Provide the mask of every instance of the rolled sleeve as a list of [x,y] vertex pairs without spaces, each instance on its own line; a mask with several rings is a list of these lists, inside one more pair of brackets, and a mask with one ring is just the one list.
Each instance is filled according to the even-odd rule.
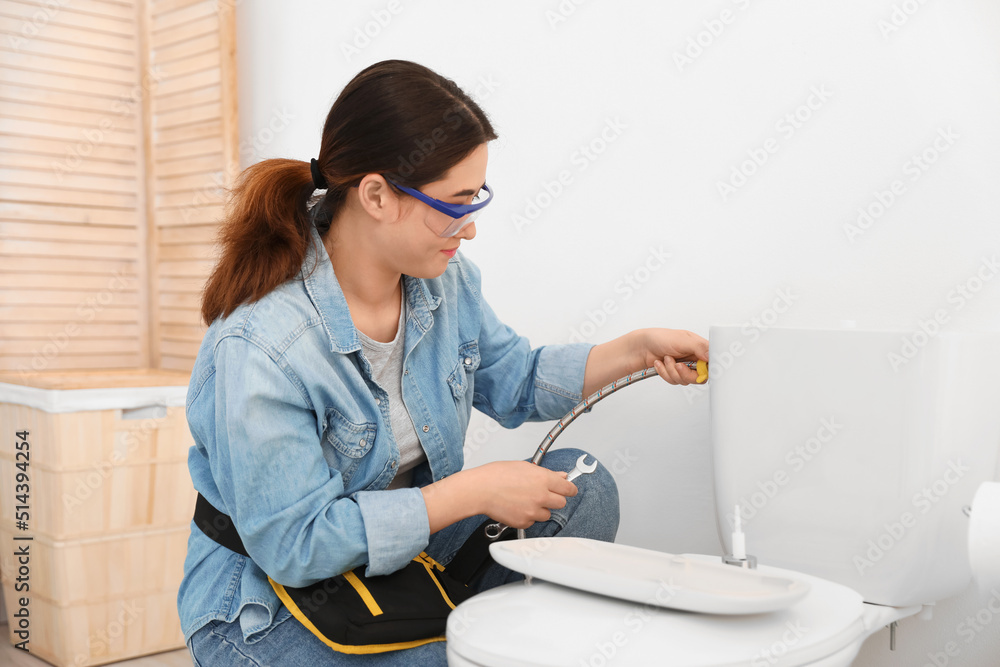
[[429,541],[430,532],[427,511],[420,488],[401,488],[392,490],[358,492],[353,495],[362,515],[368,547],[369,561],[365,576],[375,576],[388,574],[402,568],[425,548]]
[[557,419],[563,416],[582,400],[582,394],[586,365],[593,343],[572,343],[559,345],[550,345],[540,348],[534,381],[536,410],[540,419]]

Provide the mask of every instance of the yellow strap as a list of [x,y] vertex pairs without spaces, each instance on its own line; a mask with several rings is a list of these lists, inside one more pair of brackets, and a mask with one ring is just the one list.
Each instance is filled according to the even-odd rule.
[[440,571],[444,571],[445,567],[436,561],[425,552],[421,552],[415,559],[422,559],[432,565]]
[[383,614],[383,612],[371,594],[368,590],[351,570],[342,574],[345,579],[356,591],[364,602],[372,616],[377,616]]
[[443,570],[443,567],[423,552],[418,557],[413,558],[419,562],[427,569],[428,575],[434,582],[441,594],[444,601],[448,604],[451,609],[455,609],[456,607],[449,597],[433,572],[432,567],[437,566]]
[[393,643],[362,645],[345,645],[334,642],[323,635],[301,611],[287,593],[282,585],[268,577],[270,584],[285,606],[298,621],[325,644],[338,652],[350,654],[370,654],[411,648],[438,641],[446,641],[446,636],[441,636],[424,639]]

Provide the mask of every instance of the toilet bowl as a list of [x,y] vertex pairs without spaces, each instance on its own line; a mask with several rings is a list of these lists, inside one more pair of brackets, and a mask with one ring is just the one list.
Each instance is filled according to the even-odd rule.
[[[772,328],[750,342],[737,327],[712,327],[710,334],[711,435],[718,527],[724,553],[732,553],[736,506],[746,531],[746,551],[757,558],[759,573],[807,583],[809,592],[784,608],[752,613],[701,613],[615,596],[613,587],[595,588],[586,574],[566,576],[559,568],[542,568],[526,583],[514,583],[488,591],[460,604],[448,618],[448,664],[484,666],[556,666],[653,665],[782,667],[851,665],[865,639],[887,625],[962,591],[971,581],[966,510],[979,486],[991,480],[996,469],[1000,422],[991,407],[1000,403],[1000,334],[943,332],[927,342],[917,355],[901,360],[897,350],[908,332]],[[720,563],[720,556],[685,555],[694,561]],[[551,557],[539,551],[536,562]],[[738,598],[738,586],[728,592]]]
[[[447,632],[448,664],[453,667],[599,667],[609,665],[654,665],[666,667],[799,667],[837,667],[850,665],[865,639],[889,623],[917,613],[921,607],[895,608],[865,604],[859,594],[843,585],[782,569],[758,566],[762,573],[795,577],[810,584],[810,592],[796,604],[779,611],[746,615],[731,615],[692,613],[608,597],[533,578],[530,583],[516,582],[487,591],[463,603],[449,616]],[[720,562],[718,556],[686,555]]]

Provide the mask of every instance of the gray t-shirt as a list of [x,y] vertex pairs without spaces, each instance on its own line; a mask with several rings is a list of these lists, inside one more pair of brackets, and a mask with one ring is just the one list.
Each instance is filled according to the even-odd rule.
[[388,488],[392,489],[410,486],[412,478],[412,468],[426,459],[413,424],[402,400],[401,385],[404,349],[406,305],[405,294],[401,299],[400,316],[396,335],[393,341],[386,343],[373,340],[359,330],[358,335],[363,348],[364,355],[371,365],[373,378],[388,394],[388,408],[392,431],[400,453],[400,459],[396,474]]

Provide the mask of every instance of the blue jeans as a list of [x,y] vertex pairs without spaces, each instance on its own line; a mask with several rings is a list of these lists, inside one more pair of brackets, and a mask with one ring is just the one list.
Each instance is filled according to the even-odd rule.
[[[212,621],[195,632],[187,642],[195,667],[272,667],[329,666],[430,667],[447,665],[445,642],[436,642],[405,650],[363,655],[338,653],[323,643],[282,608],[274,626],[262,640],[248,646],[244,641],[238,618],[231,623]],[[619,524],[619,501],[616,483],[608,470],[600,463],[594,473],[579,476],[574,482],[580,491],[575,497],[568,498],[565,508],[551,510],[551,520],[535,524],[526,530],[526,537],[551,536],[555,535],[585,537],[613,542]],[[447,565],[475,528],[488,518],[478,514],[458,522],[432,535],[425,551],[438,562]],[[493,562],[486,571],[471,587],[478,592],[521,579],[525,576]],[[570,448],[549,451],[541,462],[545,468],[570,471],[583,451]]]

